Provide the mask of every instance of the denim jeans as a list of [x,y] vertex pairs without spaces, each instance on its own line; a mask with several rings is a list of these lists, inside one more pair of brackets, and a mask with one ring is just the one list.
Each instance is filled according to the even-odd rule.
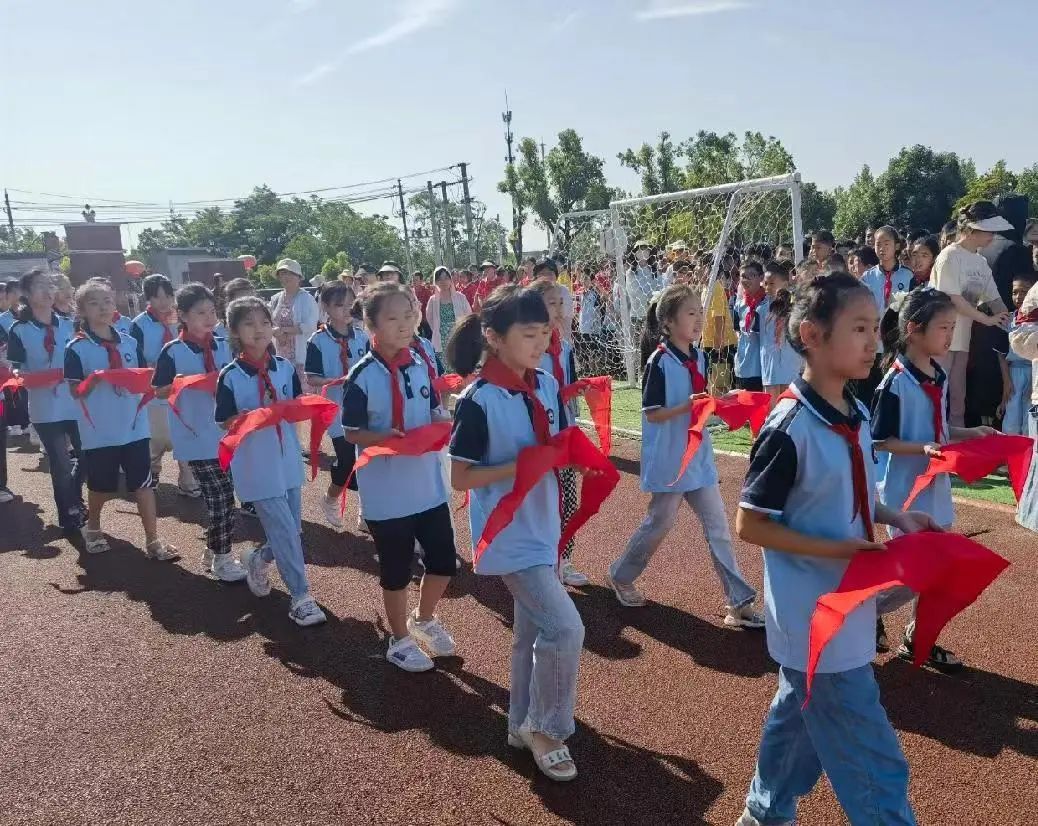
[[1024,489],[1019,501],[1016,521],[1022,526],[1038,533],[1038,406],[1030,407],[1027,420],[1027,433],[1035,442],[1035,451]]
[[309,593],[309,585],[305,569],[301,540],[301,488],[293,488],[280,497],[258,500],[252,503],[266,535],[266,542],[260,551],[265,562],[274,561],[290,596],[295,600]]
[[721,583],[728,604],[735,609],[751,603],[756,599],[756,591],[745,582],[733,552],[728,522],[718,485],[713,485],[684,493],[652,493],[646,518],[632,536],[624,552],[610,567],[610,574],[617,583],[631,585],[643,572],[651,559],[675,524],[682,498],[688,503],[701,523],[710,549],[712,563]]
[[798,798],[809,793],[824,770],[851,826],[882,824],[889,826],[916,823],[908,798],[908,766],[895,732],[880,701],[879,692],[871,664],[845,672],[816,673],[809,704],[802,709],[806,692],[806,673],[782,667],[779,671],[779,685],[764,727],[756,770],[746,801],[746,809],[762,826],[794,822]]
[[501,576],[514,599],[514,611],[509,714],[509,730],[514,732],[527,722],[530,729],[561,741],[567,738],[575,731],[574,715],[578,671],[584,636],[584,626],[572,599],[561,583],[554,566],[540,565]]
[[60,526],[64,529],[78,529],[82,522],[83,503],[82,492],[84,464],[81,458],[81,443],[77,424],[73,421],[39,423],[34,425],[48,459],[53,492]]

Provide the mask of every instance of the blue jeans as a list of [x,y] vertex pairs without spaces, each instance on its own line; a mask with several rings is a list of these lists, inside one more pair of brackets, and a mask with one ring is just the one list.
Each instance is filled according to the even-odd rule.
[[578,671],[584,636],[584,626],[572,599],[561,583],[553,566],[541,565],[501,576],[514,599],[514,611],[509,713],[509,730],[514,732],[526,722],[531,730],[559,740],[567,739],[575,730],[574,716]]
[[1035,442],[1035,451],[1027,479],[1018,506],[1016,521],[1022,526],[1038,533],[1038,405],[1030,408],[1027,421],[1027,433]]
[[309,585],[305,569],[301,540],[301,488],[295,488],[287,491],[284,496],[256,501],[252,503],[266,535],[266,544],[259,550],[266,562],[274,561],[288,591],[294,601],[309,593]]
[[802,709],[806,691],[806,673],[782,667],[779,671],[779,685],[764,727],[756,770],[746,801],[746,810],[764,826],[794,822],[798,798],[810,792],[824,770],[851,826],[916,824],[908,797],[908,765],[882,704],[871,664],[845,672],[816,673],[808,706]]
[[84,466],[81,456],[81,443],[77,424],[73,420],[34,424],[49,463],[53,494],[57,510],[59,525],[64,529],[74,530],[81,527],[83,507],[82,491]]

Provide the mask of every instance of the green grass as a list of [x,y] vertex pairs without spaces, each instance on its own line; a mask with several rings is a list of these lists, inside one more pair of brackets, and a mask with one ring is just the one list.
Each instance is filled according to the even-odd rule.
[[[1011,506],[1015,506],[1015,498],[1008,480],[1005,476],[992,475],[972,485],[968,485],[953,477],[952,481],[953,493],[961,497]],[[613,427],[641,433],[641,391],[628,387],[625,382],[614,381],[612,401],[613,405]],[[711,428],[711,436],[716,450],[748,455],[753,441],[748,427],[735,432],[730,432],[722,426],[718,429]],[[587,407],[582,405],[582,416],[589,418]]]

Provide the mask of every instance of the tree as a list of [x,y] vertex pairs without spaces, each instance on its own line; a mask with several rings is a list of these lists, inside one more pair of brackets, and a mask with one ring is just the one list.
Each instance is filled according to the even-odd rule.
[[558,134],[558,142],[548,153],[546,159],[547,174],[551,185],[553,204],[558,214],[576,211],[606,209],[616,192],[607,186],[604,171],[604,160],[585,151],[580,137],[574,129],[566,129]]
[[637,151],[628,148],[617,156],[621,164],[631,169],[641,176],[642,184],[641,195],[652,195],[682,190],[682,176],[677,167],[675,159],[675,149],[669,132],[663,131],[656,145],[643,144]]
[[999,160],[993,167],[982,175],[975,178],[969,185],[966,192],[955,205],[956,211],[965,206],[978,200],[993,200],[997,197],[1017,191],[1019,180],[1017,176],[1008,170],[1004,160]]
[[836,236],[844,238],[863,238],[867,227],[882,224],[884,214],[877,182],[868,165],[864,165],[849,187],[845,189],[838,187],[834,192],[836,207],[833,222],[833,231]]
[[904,149],[890,161],[887,169],[876,182],[884,221],[900,228],[923,228],[936,231],[947,221],[957,201],[966,193],[967,183],[959,157],[954,152],[937,152],[920,144]]
[[801,185],[801,202],[802,224],[805,232],[812,232],[818,230],[833,228],[837,209],[837,199],[834,193],[821,190],[813,183],[808,182]]
[[347,252],[339,252],[334,257],[326,259],[321,269],[320,273],[325,281],[334,280],[338,278],[339,274],[348,269],[352,268]]
[[[428,275],[437,265],[429,198],[427,192],[418,192],[408,200],[409,221],[412,228],[411,238],[412,256],[416,268]],[[470,205],[473,216],[475,253],[472,257],[478,262],[488,259],[497,259],[499,254],[499,238],[506,230],[496,218],[486,218],[486,205],[474,199]],[[448,201],[448,216],[459,266],[469,262],[467,237],[461,231],[465,226],[463,205],[452,201]],[[434,198],[433,209],[437,218],[441,255],[445,254],[443,243],[445,229],[442,202]]]
[[3,225],[0,229],[0,251],[7,252],[44,252],[43,237],[31,228],[20,228],[16,226],[13,230]]
[[1026,195],[1029,199],[1029,217],[1033,218],[1038,217],[1038,163],[1024,169],[1017,175],[1017,192],[1022,195]]
[[790,173],[796,170],[793,158],[776,137],[765,137],[761,132],[745,132],[741,144],[734,132],[719,136],[715,132],[699,131],[695,137],[680,144],[679,151],[688,160],[684,173],[684,187],[692,189]]
[[505,179],[498,184],[498,190],[511,197],[513,212],[513,228],[508,239],[517,260],[521,260],[523,251],[523,227],[528,215],[529,204],[525,200],[520,181],[518,170],[514,163],[508,163],[505,170]]

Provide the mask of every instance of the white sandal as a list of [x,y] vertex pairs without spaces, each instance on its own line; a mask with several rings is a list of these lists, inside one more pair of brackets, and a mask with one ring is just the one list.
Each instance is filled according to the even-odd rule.
[[84,541],[87,554],[98,554],[106,552],[110,550],[110,546],[101,529],[96,530],[90,529],[84,526],[80,531]]
[[162,562],[171,562],[179,559],[180,555],[176,548],[161,540],[157,540],[148,544],[145,551],[147,556],[154,560]]
[[[511,747],[530,751],[534,758],[537,768],[548,778],[557,782],[566,782],[574,780],[577,776],[577,770],[572,757],[566,745],[548,752],[538,757],[534,749],[533,733],[529,728],[521,727],[517,732],[509,731],[507,741]],[[561,763],[572,763],[570,770],[561,770],[557,768]]]

